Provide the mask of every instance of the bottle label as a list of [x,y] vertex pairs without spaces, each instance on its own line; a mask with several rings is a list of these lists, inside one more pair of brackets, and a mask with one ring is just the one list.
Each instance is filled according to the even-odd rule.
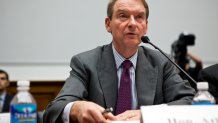
[[37,123],[37,109],[36,104],[15,104],[11,105],[11,123]]
[[209,101],[202,101],[198,102],[193,102],[192,105],[215,105],[215,104]]

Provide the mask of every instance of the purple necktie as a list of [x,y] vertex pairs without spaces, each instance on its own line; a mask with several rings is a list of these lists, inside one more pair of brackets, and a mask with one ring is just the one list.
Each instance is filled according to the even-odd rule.
[[122,72],[120,81],[120,85],[118,95],[116,108],[116,112],[114,113],[118,114],[122,113],[127,110],[130,110],[131,108],[131,83],[130,74],[129,70],[132,65],[131,61],[127,60],[125,60],[122,64],[123,71]]

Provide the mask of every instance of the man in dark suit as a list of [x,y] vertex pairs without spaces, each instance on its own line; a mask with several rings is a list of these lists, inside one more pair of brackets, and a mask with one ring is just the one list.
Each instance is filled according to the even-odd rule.
[[[138,46],[141,42],[141,38],[147,31],[147,27],[149,11],[147,3],[143,0],[111,0],[108,5],[107,16],[105,20],[105,26],[107,31],[112,34],[112,43],[107,45],[101,46],[89,51],[74,56],[71,61],[70,65],[72,69],[70,75],[62,89],[56,98],[47,107],[45,111],[44,118],[44,123],[60,123],[65,122],[94,123],[98,122],[105,123],[109,120],[139,120],[141,115],[139,108],[143,105],[174,104],[190,104],[195,92],[194,90],[187,81],[183,81],[176,71],[176,68],[163,56],[157,50],[152,50],[143,46]],[[125,108],[121,113],[117,113],[118,105],[120,98],[130,94],[131,101],[126,101],[130,99],[122,100],[124,104],[130,106],[129,108]],[[122,85],[121,83],[125,80],[129,83],[129,78],[131,79],[129,92],[125,90],[126,94],[120,95],[122,88],[130,83]],[[102,114],[105,108],[108,108],[111,107],[115,110],[112,113]],[[124,74],[129,76],[122,80]],[[126,67],[126,61],[128,64],[128,71]]]
[[10,83],[9,80],[9,76],[7,72],[3,70],[0,70],[0,112],[9,112],[10,108],[10,103],[13,97],[13,96],[8,94],[6,90]]
[[208,82],[209,86],[209,92],[215,97],[216,101],[217,104],[218,102],[218,64],[213,64],[215,65],[212,65],[208,67],[203,69],[199,72],[199,76],[198,77],[199,81],[204,81]]

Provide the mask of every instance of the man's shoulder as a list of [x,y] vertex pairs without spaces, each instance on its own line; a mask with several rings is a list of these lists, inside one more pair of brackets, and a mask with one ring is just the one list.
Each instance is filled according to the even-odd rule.
[[215,65],[212,65],[204,69],[206,71],[218,71],[218,64],[213,64]]
[[103,59],[101,58],[105,55],[108,55],[112,53],[112,48],[111,44],[106,44],[108,45],[99,46],[93,49],[83,52],[73,56],[71,60],[71,62],[78,62],[86,64],[98,64],[100,59]]
[[160,61],[166,60],[167,59],[163,56],[164,55],[159,52],[159,51],[152,49],[149,48],[144,46],[140,46],[139,51],[140,52],[141,52],[149,59]]
[[112,44],[109,44],[105,45],[99,46],[93,49],[79,53],[80,54],[74,55],[77,57],[96,57],[100,54],[106,50],[110,49],[111,45]]
[[[212,65],[201,70],[199,74],[211,76],[217,75],[218,73],[218,64],[213,64],[215,65]],[[218,78],[218,77],[217,76],[217,78]]]
[[13,95],[6,93],[5,97],[5,101],[8,103],[10,103],[13,98]]
[[6,93],[6,97],[10,98],[11,100],[13,97],[14,96],[8,93]]

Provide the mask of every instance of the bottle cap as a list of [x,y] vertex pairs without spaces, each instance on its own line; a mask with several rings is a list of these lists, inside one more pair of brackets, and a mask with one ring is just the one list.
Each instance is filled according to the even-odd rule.
[[17,86],[20,87],[29,87],[30,85],[30,81],[26,80],[20,80],[17,82]]
[[208,82],[198,82],[197,85],[197,89],[204,90],[208,90],[209,86],[208,87]]

